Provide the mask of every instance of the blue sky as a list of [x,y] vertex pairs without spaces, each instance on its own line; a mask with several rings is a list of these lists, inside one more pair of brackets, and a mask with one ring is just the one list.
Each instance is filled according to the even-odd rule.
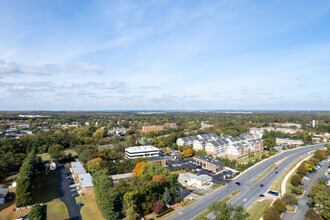
[[169,1],[155,0],[144,1],[108,0],[100,1],[62,0],[42,1],[0,0],[0,110],[151,110],[238,109],[283,110],[330,110],[330,0],[299,0],[293,1],[277,0],[273,1],[219,0],[210,1],[188,0]]

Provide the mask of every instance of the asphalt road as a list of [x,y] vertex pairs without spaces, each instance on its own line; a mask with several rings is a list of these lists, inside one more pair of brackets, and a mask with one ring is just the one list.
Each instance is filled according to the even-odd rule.
[[[248,208],[258,199],[260,194],[265,194],[269,188],[273,183],[285,170],[285,169],[300,157],[307,154],[310,151],[318,149],[323,147],[323,145],[315,145],[313,146],[305,147],[289,150],[269,158],[261,162],[247,170],[237,177],[232,182],[217,190],[212,193],[204,198],[196,202],[183,210],[172,216],[167,219],[189,220],[192,219],[199,214],[207,209],[213,202],[220,201],[231,193],[236,190],[238,190],[241,192],[231,200],[228,202],[234,205],[244,205],[244,208]],[[267,170],[271,165],[282,159],[284,159],[281,164],[277,166],[278,174],[275,174],[275,170],[270,171],[262,180],[255,184],[251,184],[251,182]],[[242,184],[240,186],[236,185],[235,182],[239,182]],[[265,187],[260,187],[261,182]],[[242,202],[245,198],[248,202]]]
[[60,200],[65,203],[67,207],[70,219],[71,220],[81,220],[82,218],[80,214],[80,207],[78,207],[74,197],[72,197],[73,192],[71,192],[71,189],[74,189],[69,187],[69,182],[66,178],[66,173],[69,172],[69,168],[65,168],[63,164],[59,164],[58,166],[57,175],[59,191]]
[[304,180],[303,183],[305,183],[307,185],[306,187],[304,196],[298,200],[298,204],[296,213],[291,213],[285,212],[283,215],[283,219],[286,220],[297,220],[304,219],[304,216],[308,209],[309,208],[307,204],[308,200],[308,196],[307,195],[313,184],[315,184],[320,179],[324,177],[324,173],[327,172],[328,168],[328,162],[325,162],[322,167],[317,170],[317,173],[313,174],[309,174],[309,176],[310,180]]

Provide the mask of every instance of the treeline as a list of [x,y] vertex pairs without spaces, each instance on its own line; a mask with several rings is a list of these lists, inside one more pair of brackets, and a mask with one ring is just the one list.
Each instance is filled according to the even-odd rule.
[[33,204],[31,193],[32,183],[34,177],[36,166],[36,156],[34,152],[30,152],[24,160],[19,172],[18,176],[16,180],[16,207],[20,207]]
[[120,180],[118,184],[114,185],[112,181],[108,176],[109,175],[107,171],[97,171],[93,176],[93,181],[96,201],[104,218],[109,219],[118,219],[119,215],[124,215],[131,220],[140,219],[151,212],[155,206],[159,206],[160,201],[162,204],[162,211],[167,207],[164,205],[169,205],[180,199],[177,194],[178,184],[177,180],[178,176],[177,174],[172,174],[167,170],[158,164],[155,164],[142,162],[137,165],[134,171],[137,175],[126,180]]

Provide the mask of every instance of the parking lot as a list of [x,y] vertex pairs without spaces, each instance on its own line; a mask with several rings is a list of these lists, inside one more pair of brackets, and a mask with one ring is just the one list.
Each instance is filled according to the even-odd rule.
[[227,178],[234,174],[230,171],[225,170],[220,173],[216,174],[211,174],[213,173],[200,167],[189,162],[192,160],[188,159],[184,159],[186,160],[171,161],[171,165],[166,168],[169,169],[177,169],[179,168],[188,169],[193,171],[197,174],[195,175],[200,175],[205,174],[211,176],[214,183],[225,182],[227,183],[231,181],[231,180]]
[[74,187],[70,187],[70,181],[66,178],[68,177],[67,173],[69,173],[69,169],[65,168],[63,164],[60,164],[58,167],[57,175],[59,191],[59,196],[61,201],[64,202],[67,207],[70,218],[74,220],[78,220],[82,219],[80,213],[80,207],[78,207],[74,196],[71,195],[75,193],[76,192],[72,192],[72,191]]

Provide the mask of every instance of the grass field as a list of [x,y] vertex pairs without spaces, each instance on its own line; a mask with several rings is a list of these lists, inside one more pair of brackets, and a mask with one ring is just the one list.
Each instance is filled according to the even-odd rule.
[[[205,217],[211,213],[212,212],[208,209],[206,210],[194,218],[192,219],[195,220],[201,220],[207,218]],[[237,190],[233,192],[228,196],[221,200],[222,201],[226,202],[228,201],[238,194],[240,191]]]
[[252,184],[255,184],[256,183],[268,174],[276,165],[277,164],[273,164],[272,166],[267,169],[264,173],[254,180],[253,179]]
[[285,171],[276,181],[270,188],[271,189],[276,191],[280,193],[281,193],[281,184],[283,181],[283,180],[288,173],[301,161],[307,157],[308,156],[306,156],[299,158],[299,159],[289,166]]
[[255,202],[247,211],[249,214],[250,215],[249,220],[259,220],[262,216],[265,210],[269,207],[273,200],[271,199],[263,199],[263,200]]
[[244,157],[239,159],[237,159],[237,163],[239,163],[246,164],[250,161],[254,162],[256,158],[261,157],[264,152],[265,151],[259,151],[261,152],[256,152],[255,151],[254,156],[249,157],[249,156]]
[[83,220],[100,220],[104,219],[95,201],[95,196],[89,195],[91,196],[85,196],[77,197],[75,198],[77,203],[82,203],[83,205],[80,212]]
[[69,219],[69,217],[66,205],[62,202],[61,201],[60,202],[57,181],[56,174],[55,172],[48,175],[43,174],[45,173],[40,173],[36,174],[33,184],[32,193],[32,197],[34,202],[39,203],[45,203],[46,206],[47,220],[68,219]]

